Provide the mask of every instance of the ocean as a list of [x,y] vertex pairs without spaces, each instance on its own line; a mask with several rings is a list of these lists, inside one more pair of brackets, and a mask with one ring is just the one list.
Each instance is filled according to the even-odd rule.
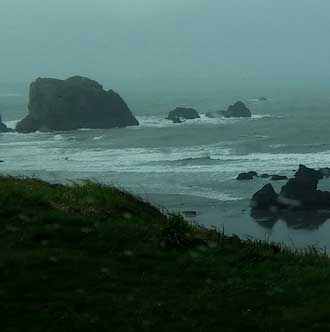
[[[290,216],[273,220],[260,218],[256,219],[250,215],[249,200],[253,194],[270,180],[258,178],[252,181],[237,181],[236,177],[241,172],[251,171],[292,176],[300,163],[315,168],[330,166],[330,138],[329,123],[330,99],[326,97],[269,97],[268,101],[260,101],[254,96],[245,96],[241,98],[253,112],[252,119],[212,119],[205,116],[206,112],[224,109],[231,103],[241,99],[236,96],[222,96],[198,97],[189,95],[183,97],[157,96],[126,99],[141,126],[120,129],[98,130],[82,129],[77,131],[27,134],[10,133],[0,134],[0,165],[0,174],[37,177],[52,182],[70,183],[86,179],[114,185],[138,195],[167,211],[180,212],[195,211],[186,215],[194,221],[223,230],[228,234],[235,234],[243,238],[254,238],[279,242],[298,248],[313,246],[324,248],[330,247],[330,226],[328,214],[322,211],[309,214]],[[18,120],[27,114],[27,97],[14,89],[8,90],[0,86],[0,111],[6,124],[13,128]],[[196,108],[201,115],[200,119],[188,120],[181,124],[174,124],[165,119],[168,112],[177,106],[190,106]],[[321,180],[320,188],[330,190],[330,180]],[[285,182],[273,182],[278,190]]]

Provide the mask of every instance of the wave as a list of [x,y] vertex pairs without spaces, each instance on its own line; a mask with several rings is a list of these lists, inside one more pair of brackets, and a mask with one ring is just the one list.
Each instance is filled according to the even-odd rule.
[[189,195],[206,198],[214,200],[223,201],[238,201],[243,199],[245,198],[241,197],[234,196],[230,194],[219,192],[212,190],[206,189],[208,190],[199,190],[191,192],[190,190]]
[[206,125],[224,125],[236,123],[242,121],[249,121],[265,119],[277,119],[284,118],[284,116],[273,115],[269,114],[255,114],[250,118],[227,118],[223,117],[215,118],[210,118],[205,115],[207,114],[200,114],[200,118],[194,119],[189,119],[179,124],[176,124],[169,120],[164,118],[166,116],[151,116],[147,115],[143,116],[136,116],[141,126],[131,127],[128,128],[132,129],[139,129],[148,127],[153,128],[162,128],[182,126],[183,127],[187,126]]
[[180,159],[176,160],[178,161],[188,162],[193,161],[205,161],[212,160],[211,156],[207,155],[208,156],[200,157],[196,157],[194,158],[192,157]]
[[20,120],[13,120],[9,121],[4,121],[4,123],[7,127],[11,129],[15,129],[17,124]]
[[58,134],[54,136],[54,140],[57,141],[65,139],[62,135]]

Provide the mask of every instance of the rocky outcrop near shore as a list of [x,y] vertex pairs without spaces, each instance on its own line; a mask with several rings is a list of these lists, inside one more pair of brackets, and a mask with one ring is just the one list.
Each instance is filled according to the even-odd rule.
[[253,210],[266,210],[273,211],[281,209],[313,210],[314,209],[330,209],[330,191],[322,191],[317,189],[319,181],[325,176],[320,171],[309,168],[303,165],[299,165],[299,168],[293,178],[289,179],[287,183],[282,188],[279,194],[277,194],[271,184],[267,184],[263,188],[253,195],[251,202],[251,206]]
[[236,179],[240,181],[252,180],[256,177],[258,177],[258,176],[257,172],[251,171],[250,172],[240,173],[237,177]]
[[231,117],[250,117],[252,116],[251,112],[248,108],[242,101],[239,101],[234,104],[229,106],[227,110],[223,112],[222,111],[223,116],[228,118]]
[[9,128],[2,122],[2,118],[0,114],[0,133],[12,132],[11,131],[13,130]]
[[192,119],[200,118],[200,116],[196,110],[192,108],[178,107],[177,108],[169,112],[167,119],[172,121],[175,123],[180,123],[183,121],[181,120]]
[[16,131],[25,133],[39,131],[60,131],[75,130],[81,128],[104,129],[118,127],[134,126],[139,124],[127,105],[120,95],[111,90],[107,91],[97,82],[84,77],[76,76],[66,80],[62,80],[50,78],[39,78],[30,85],[29,107],[29,114],[21,121],[16,126]]
[[242,180],[252,180],[255,178],[269,179],[269,177],[271,181],[279,181],[288,180],[288,177],[283,175],[280,175],[276,174],[272,175],[265,173],[264,173],[259,176],[257,172],[253,171],[248,171],[250,172],[244,172],[239,174],[236,179],[241,181]]

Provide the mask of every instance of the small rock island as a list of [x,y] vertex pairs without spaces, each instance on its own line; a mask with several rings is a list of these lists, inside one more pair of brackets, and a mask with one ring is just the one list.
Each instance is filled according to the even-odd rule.
[[196,110],[192,108],[178,107],[177,108],[169,112],[167,119],[170,120],[171,120],[175,123],[181,123],[182,121],[182,119],[193,119],[200,118],[200,116]]
[[103,129],[118,127],[134,126],[140,125],[121,96],[112,90],[107,91],[97,82],[88,78],[79,76],[75,76],[65,80],[49,78],[39,78],[30,85],[29,104],[28,106],[29,112],[27,116],[16,125],[16,132],[26,133],[38,131],[63,131],[74,130],[82,128]]
[[247,106],[241,101],[239,101],[234,104],[229,106],[227,110],[223,112],[222,111],[223,116],[228,118],[231,117],[250,117],[252,116],[251,112]]

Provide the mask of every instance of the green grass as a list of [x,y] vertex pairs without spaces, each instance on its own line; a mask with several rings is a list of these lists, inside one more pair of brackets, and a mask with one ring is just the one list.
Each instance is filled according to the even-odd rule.
[[150,331],[154,332],[217,331],[327,331],[330,327],[330,260],[324,255],[312,251],[304,253],[292,252],[276,245],[253,241],[242,241],[236,237],[226,237],[220,232],[188,224],[179,216],[166,216],[148,204],[126,193],[110,187],[88,182],[81,185],[66,186],[52,185],[36,180],[1,177],[0,185],[0,331],[44,332],[89,331]]

